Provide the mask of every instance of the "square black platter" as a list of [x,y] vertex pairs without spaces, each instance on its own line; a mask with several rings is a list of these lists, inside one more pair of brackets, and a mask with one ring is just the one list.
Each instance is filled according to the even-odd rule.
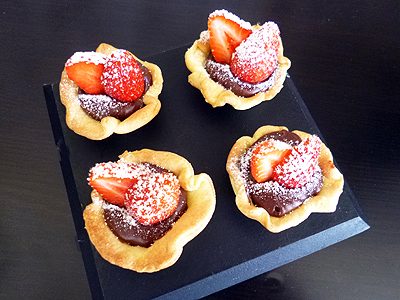
[[[277,234],[270,233],[257,222],[247,218],[236,208],[234,195],[225,166],[228,153],[236,140],[243,135],[252,135],[257,128],[264,125],[283,125],[292,130],[297,129],[322,136],[297,90],[292,80],[288,77],[281,92],[272,100],[245,111],[238,111],[229,106],[214,109],[205,102],[200,92],[188,84],[187,77],[189,73],[184,63],[184,56],[187,46],[165,52],[145,59],[158,65],[163,72],[164,86],[160,99],[162,103],[161,111],[150,123],[136,131],[125,135],[114,135],[102,141],[89,140],[74,133],[65,124],[65,111],[59,100],[58,85],[44,85],[44,92],[57,148],[60,154],[60,161],[77,235],[93,298],[118,299],[178,298],[182,299],[199,298],[271,270],[355,235],[369,228],[362,218],[356,200],[346,183],[336,211],[330,214],[312,214],[307,220],[296,227]],[[90,190],[86,180],[89,169],[97,162],[114,161],[126,150],[138,150],[144,148],[175,152],[191,162],[196,174],[204,172],[209,174],[214,182],[217,198],[216,210],[207,228],[186,246],[180,259],[170,268],[151,274],[142,274],[120,268],[103,260],[92,246],[85,231],[82,215],[83,208],[90,203]]]

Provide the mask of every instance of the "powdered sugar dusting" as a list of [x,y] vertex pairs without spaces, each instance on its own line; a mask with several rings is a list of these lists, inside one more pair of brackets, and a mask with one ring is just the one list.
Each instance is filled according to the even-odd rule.
[[279,29],[275,23],[271,22],[267,22],[260,28],[256,30],[245,40],[237,47],[232,57],[232,66],[236,75],[242,78],[247,78],[252,71],[256,73],[249,76],[257,78],[263,75],[258,74],[261,70],[266,79],[278,67],[278,56],[277,51],[279,43]]
[[[285,195],[287,188],[283,186],[276,181],[271,180],[261,183],[255,183],[248,180],[249,173],[250,167],[250,162],[255,150],[257,149],[257,145],[263,142],[262,140],[254,144],[240,157],[240,161],[238,162],[240,167],[240,175],[245,183],[248,194],[263,192],[273,193],[277,195]],[[273,139],[269,139],[270,142],[279,149],[293,149],[292,146],[285,142]],[[293,194],[303,195],[306,191],[308,193],[313,187],[305,182],[303,186],[298,188]],[[318,165],[316,165],[313,171],[312,175],[319,170],[320,173],[320,169]],[[292,167],[294,171],[299,167],[301,170],[301,166],[293,165]],[[305,163],[308,159],[306,156],[304,160]]]
[[97,202],[101,204],[103,208],[107,208],[111,210],[116,210],[120,213],[131,215],[130,218],[124,216],[125,221],[133,226],[135,222],[140,222],[140,224],[147,225],[157,223],[167,218],[176,210],[180,196],[180,185],[179,180],[175,174],[166,170],[157,168],[157,166],[146,163],[130,163],[121,160],[117,162],[112,162],[98,163],[90,170],[88,181],[92,181],[98,178],[123,178],[136,179],[132,186],[125,194],[125,207],[122,208],[101,200],[101,197],[95,197]]
[[147,176],[138,178],[138,182],[127,192],[126,199],[126,204],[128,212],[145,225],[149,225],[163,220],[171,215],[178,205],[180,190],[180,186],[178,178],[172,173],[165,172],[161,173],[152,173]]
[[280,69],[277,67],[270,77],[265,81],[254,84],[243,81],[234,75],[231,70],[229,65],[216,62],[210,59],[208,59],[206,63],[206,69],[212,79],[216,81],[227,89],[231,90],[237,95],[241,96],[248,97],[260,92],[265,92],[274,85],[276,80],[280,75]]
[[105,201],[103,201],[102,206],[103,209],[106,209],[115,214],[116,213],[120,214],[122,216],[122,220],[123,221],[118,224],[123,228],[131,228],[135,226],[138,226],[138,222],[131,216],[125,208],[114,205],[109,203]]
[[143,70],[133,56],[129,54],[126,50],[118,49],[111,53],[111,55],[107,58],[101,78],[101,81],[107,94],[122,101],[131,101],[137,99],[142,95],[145,86]]
[[150,169],[148,164],[140,164],[124,162],[118,161],[120,162],[112,162],[98,163],[90,170],[89,175],[88,181],[90,180],[94,180],[98,178],[130,178],[128,179],[136,178],[142,175],[151,173],[151,169]]
[[321,142],[319,138],[315,135],[312,135],[297,146],[294,149],[290,154],[285,160],[283,164],[278,165],[275,170],[276,175],[279,182],[284,183],[290,187],[298,187],[303,185],[307,183],[311,178],[315,170],[318,166],[318,157],[320,152]]
[[78,97],[80,104],[86,111],[90,111],[95,116],[91,116],[98,121],[107,116],[110,116],[112,111],[118,112],[132,104],[129,102],[122,102],[115,99],[106,95],[79,94]]
[[91,63],[98,65],[101,64],[105,64],[106,60],[106,56],[104,54],[92,51],[87,51],[89,52],[77,52],[72,55],[67,61],[65,65],[66,67],[78,63],[82,62]]
[[[271,193],[275,195],[279,198],[281,202],[288,201],[287,195],[288,193],[288,189],[280,184],[276,181],[268,181],[261,183],[257,183],[248,185],[247,189],[249,194]],[[303,186],[291,189],[290,188],[290,193],[293,198],[302,198],[306,195],[312,194],[315,188],[314,183],[310,181],[306,182]],[[320,175],[322,171],[319,166],[317,166],[313,175]],[[282,203],[283,205],[286,203]]]
[[210,39],[210,34],[208,30],[206,31],[202,31],[200,34],[200,42],[204,44],[208,44]]
[[224,9],[220,10],[216,10],[209,15],[209,18],[212,18],[218,16],[222,16],[225,18],[233,21],[240,25],[242,28],[250,30],[252,29],[252,27],[250,23],[245,21],[241,19],[237,16],[230,12]]

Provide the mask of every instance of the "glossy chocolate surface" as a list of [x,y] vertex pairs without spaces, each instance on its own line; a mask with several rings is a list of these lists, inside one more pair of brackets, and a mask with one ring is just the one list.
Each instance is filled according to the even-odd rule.
[[119,239],[133,246],[150,247],[154,242],[162,237],[171,229],[173,225],[187,209],[186,193],[182,188],[177,209],[175,211],[170,217],[158,223],[151,225],[143,225],[138,222],[133,220],[125,209],[116,207],[111,208],[111,207],[104,208],[104,218],[108,226]]
[[232,74],[229,65],[215,62],[210,56],[206,61],[205,68],[209,74],[211,79],[212,79],[231,91],[238,96],[246,97],[250,97],[260,92],[264,92],[268,90],[275,82],[275,78],[280,69],[276,69],[272,75],[265,81],[255,84],[248,83],[241,80]]

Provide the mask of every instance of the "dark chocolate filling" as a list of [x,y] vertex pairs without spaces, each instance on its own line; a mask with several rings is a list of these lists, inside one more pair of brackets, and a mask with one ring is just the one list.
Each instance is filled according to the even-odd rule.
[[[320,167],[316,170],[310,182],[300,188],[296,188],[290,189],[285,187],[274,181],[268,181],[264,183],[257,183],[253,178],[250,171],[250,165],[248,162],[241,165],[241,172],[246,181],[246,190],[251,201],[255,205],[264,208],[271,216],[280,217],[290,212],[301,205],[306,200],[320,191],[323,183],[323,176]],[[256,141],[253,146],[248,149],[245,156],[249,154],[254,148],[257,143],[269,139],[275,139],[289,144],[293,146],[297,145],[301,142],[301,138],[297,135],[291,132],[284,130],[271,133],[265,135]]]
[[[79,89],[78,94],[78,98],[81,106],[88,115],[94,119],[98,121],[107,116],[111,116],[116,118],[122,121],[144,106],[143,100],[143,96],[136,100],[129,102],[123,102],[108,96],[109,95],[97,95],[85,94],[83,90]],[[145,86],[144,95],[152,84],[152,77],[150,72],[145,66],[141,65],[144,77]]]
[[209,57],[206,61],[205,68],[209,75],[211,79],[217,82],[223,86],[231,91],[238,96],[246,97],[250,97],[260,92],[264,92],[268,90],[275,83],[275,79],[279,71],[278,67],[274,72],[268,79],[262,82],[255,84],[248,83],[241,80],[232,74],[231,70],[229,65],[225,64],[218,63],[211,58],[213,57]]
[[[171,216],[158,223],[150,225],[143,225],[133,219],[129,214],[126,209],[113,205],[106,205],[103,209],[105,222],[113,233],[122,241],[133,246],[150,247],[154,242],[162,237],[171,229],[173,225],[183,214],[187,209],[187,200],[186,191],[181,188],[181,191],[177,208]],[[151,166],[158,172],[169,172],[166,170],[153,165]]]

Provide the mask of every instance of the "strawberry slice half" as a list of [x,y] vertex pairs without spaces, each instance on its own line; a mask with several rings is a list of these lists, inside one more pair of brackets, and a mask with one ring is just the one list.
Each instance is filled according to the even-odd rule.
[[238,46],[233,54],[230,66],[232,73],[237,77],[243,81],[254,84],[264,81],[269,78],[278,66],[278,54],[277,52],[279,44],[279,36],[280,34],[278,26],[272,22],[267,22],[260,28],[256,30],[245,40]]
[[77,84],[79,88],[80,88],[89,94],[104,94],[104,89],[101,83],[101,78],[104,68],[105,59],[105,55],[95,52],[77,52],[70,57],[67,61],[65,65],[66,72],[69,78]]
[[276,165],[290,152],[291,146],[283,142],[275,140],[265,140],[257,145],[255,149],[253,150],[252,155],[250,162],[250,168],[251,174],[255,181],[261,183],[267,181],[272,178],[273,171]]
[[101,82],[107,95],[123,102],[130,102],[136,100],[142,96],[145,88],[145,84],[143,72],[141,66],[135,58],[128,51],[119,49],[111,53],[111,54],[107,59],[101,79]]
[[252,31],[251,26],[249,23],[243,21],[233,14],[224,10],[218,10],[209,15],[208,21],[208,30],[210,34],[210,39],[209,41],[212,54],[216,62],[224,64],[229,64],[233,53],[238,45],[249,36]]
[[101,195],[103,199],[112,204],[124,207],[125,195],[130,187],[137,181],[136,179],[122,178],[100,178],[102,177],[90,181],[90,186],[96,190]]
[[178,206],[180,194],[180,186],[178,178],[172,173],[152,173],[141,177],[127,192],[125,200],[125,206],[130,215],[143,225],[148,225],[155,224],[164,220],[173,214]]
[[277,181],[280,184],[288,188],[296,188],[304,186],[308,182],[310,181],[318,165],[318,159],[320,154],[322,141],[316,135],[312,135],[293,148],[289,154],[276,166],[273,172],[273,180]]
[[103,199],[110,203],[122,207],[124,206],[125,196],[129,188],[130,188],[137,182],[137,178],[140,177],[143,172],[137,164],[118,162],[109,162],[105,163],[100,163],[95,165],[90,171],[88,181],[89,185],[101,195]]

